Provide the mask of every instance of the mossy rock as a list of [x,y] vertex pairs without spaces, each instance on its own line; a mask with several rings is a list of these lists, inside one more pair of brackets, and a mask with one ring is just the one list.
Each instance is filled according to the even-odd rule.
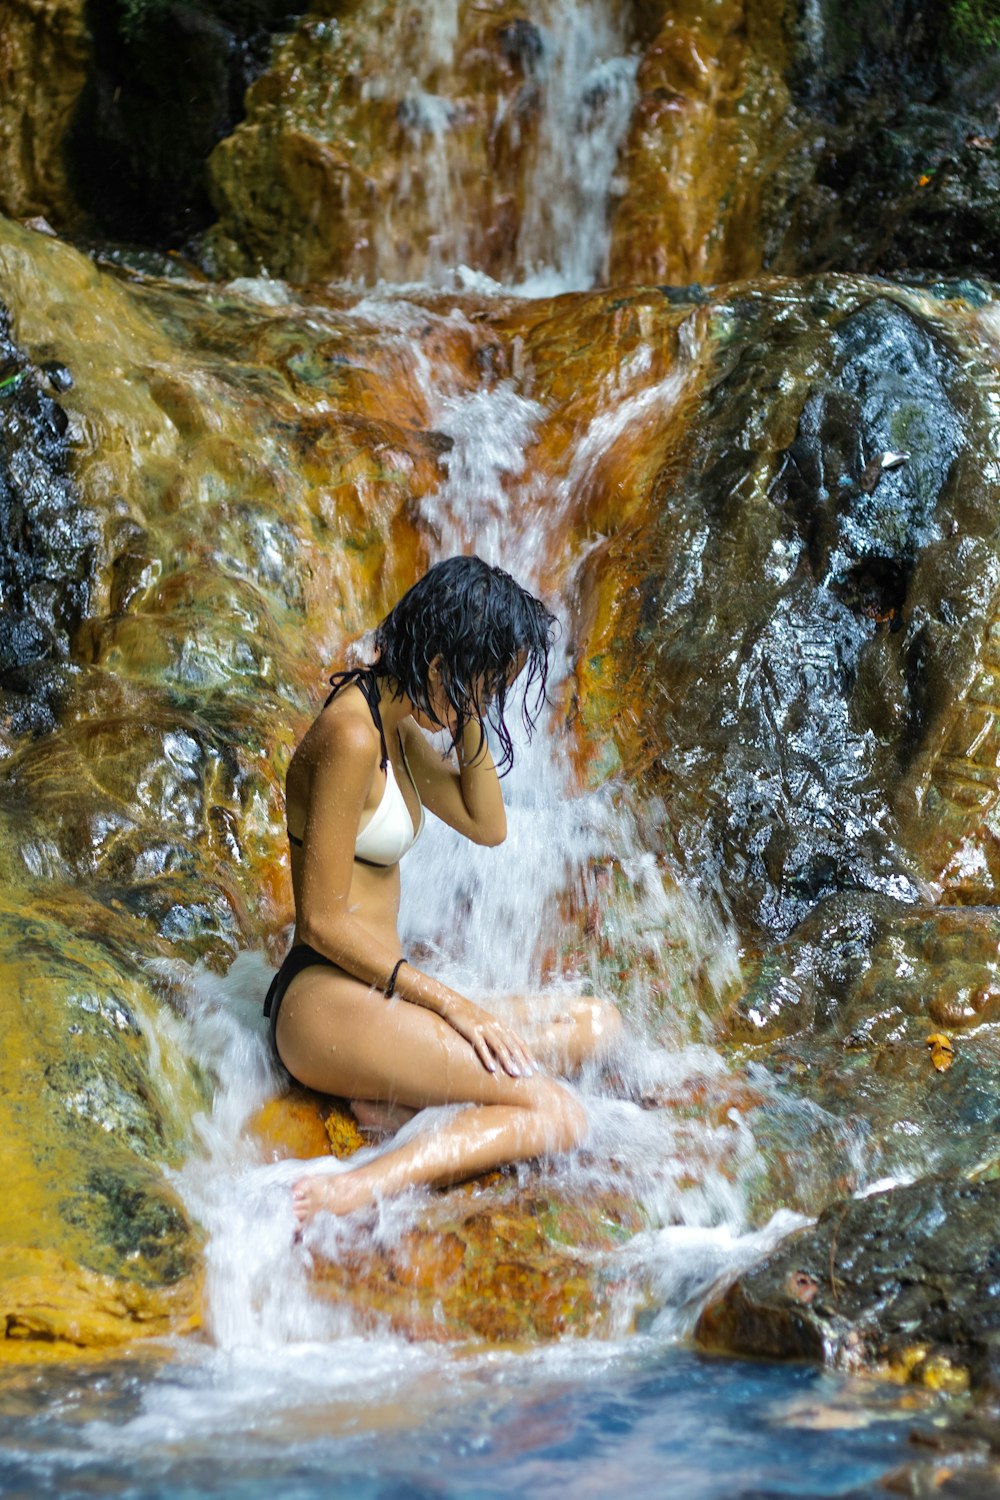
[[[50,1284],[46,1295],[55,1306],[85,1308],[90,1288],[101,1307],[106,1296],[123,1309],[119,1335],[123,1341],[140,1331],[128,1307],[159,1306],[163,1298],[191,1309],[200,1240],[163,1173],[163,1164],[180,1161],[187,1150],[189,1114],[206,1103],[201,1083],[158,1028],[152,1049],[147,1034],[154,1027],[157,1002],[138,962],[127,964],[96,939],[84,937],[44,913],[8,905],[0,910],[0,958],[6,995],[4,1048],[0,1062],[0,1121],[5,1153],[5,1189],[0,1206],[0,1248],[24,1262],[29,1274],[69,1278],[65,1286]],[[2,1293],[9,1337],[50,1336],[18,1310],[16,1293],[6,1286]],[[165,1331],[163,1309],[151,1317],[150,1330]],[[103,1322],[100,1343],[111,1337]]]

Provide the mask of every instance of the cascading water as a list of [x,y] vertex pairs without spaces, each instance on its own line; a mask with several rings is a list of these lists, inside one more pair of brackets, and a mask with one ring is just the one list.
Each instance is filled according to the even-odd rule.
[[[716,984],[723,985],[736,971],[735,946],[708,897],[674,888],[638,839],[636,817],[611,787],[582,792],[575,784],[557,711],[528,742],[520,735],[516,767],[505,783],[509,837],[499,849],[479,849],[431,819],[416,859],[403,863],[403,946],[453,986],[502,1010],[506,993],[536,995],[541,1008],[569,990],[604,987],[599,963],[566,971],[560,960],[560,909],[566,900],[602,904],[620,957],[662,962],[665,948],[698,964],[710,956]],[[726,1074],[722,1060],[705,1045],[691,1045],[691,1016],[663,1016],[637,977],[621,996],[633,1026],[610,1094],[596,1075],[580,1082],[592,1127],[588,1154],[553,1166],[549,1179],[574,1197],[606,1190],[626,1178],[651,1227],[622,1251],[622,1268],[643,1265],[663,1301],[658,1327],[675,1335],[686,1331],[705,1294],[725,1271],[734,1272],[799,1220],[781,1213],[763,1234],[748,1234],[747,1185],[762,1169],[751,1133],[735,1111],[725,1125],[701,1131],[631,1100]],[[307,1275],[312,1254],[335,1257],[368,1229],[322,1220],[295,1246],[287,1188],[302,1166],[255,1167],[242,1138],[242,1125],[277,1082],[267,1063],[262,1024],[254,1012],[267,975],[249,955],[223,980],[199,979],[192,1012],[212,1019],[197,1024],[195,1046],[221,1083],[213,1117],[201,1126],[205,1151],[178,1179],[193,1214],[212,1233],[207,1255],[211,1334],[219,1346],[285,1347],[350,1334],[351,1314],[318,1302]],[[647,386],[647,361],[640,356],[617,372],[587,428],[565,454],[564,473],[543,504],[530,456],[547,413],[508,380],[466,392],[429,363],[414,332],[436,314],[397,298],[367,298],[353,310],[360,329],[383,328],[396,372],[405,363],[426,404],[429,423],[450,438],[447,482],[423,503],[422,518],[440,556],[473,549],[540,591],[570,508],[596,479],[596,463],[634,423],[666,415],[681,396],[697,353],[692,330],[684,363],[665,380]],[[563,597],[552,600],[565,626],[552,671],[552,694],[557,705],[573,649],[572,594],[579,559],[562,558]],[[381,1208],[376,1233],[389,1243],[414,1222],[426,1195],[411,1195]],[[624,871],[629,893],[610,904],[596,890],[591,871],[611,864]],[[433,1129],[436,1112],[426,1111],[407,1130]],[[667,1031],[675,1040],[669,1051],[651,1039]],[[624,1293],[621,1326],[628,1322],[631,1293]],[[701,1165],[692,1175],[692,1149]]]
[[[523,187],[524,208],[516,243],[517,291],[536,296],[589,288],[606,273],[609,242],[609,200],[614,191],[619,155],[634,104],[637,56],[629,52],[619,9],[602,0],[571,4],[566,0],[547,0],[533,11],[532,22],[515,23],[509,35],[528,76],[524,91],[512,100],[501,99],[487,129],[492,135],[505,126],[526,150]],[[402,167],[376,231],[376,276],[390,280],[410,279],[416,269],[427,284],[446,284],[457,271],[467,276],[471,236],[462,189],[465,145],[455,130],[466,104],[435,81],[452,75],[459,35],[456,0],[439,0],[422,8],[418,20],[403,7],[392,19],[384,39],[385,70],[362,86],[364,99],[395,101],[402,134]],[[415,194],[421,195],[428,228],[426,246],[412,244],[398,229]],[[528,128],[502,116],[523,109],[536,121],[530,145],[519,138]]]
[[[632,1030],[613,1085],[588,1075],[578,1085],[592,1127],[588,1150],[548,1167],[544,1181],[577,1201],[597,1200],[611,1181],[641,1205],[647,1226],[605,1258],[604,1276],[619,1287],[617,1314],[598,1339],[570,1340],[531,1352],[467,1350],[458,1359],[433,1342],[404,1340],[366,1319],[355,1305],[320,1295],[311,1275],[319,1260],[354,1256],[361,1241],[391,1247],[427,1213],[432,1195],[417,1192],[383,1204],[360,1224],[321,1217],[296,1245],[288,1184],[304,1170],[298,1161],[262,1166],[246,1134],[247,1120],[282,1084],[270,1059],[259,1008],[269,971],[259,954],[243,954],[225,977],[169,971],[188,988],[189,1048],[218,1081],[212,1115],[197,1122],[199,1149],[175,1182],[205,1234],[207,1345],[184,1344],[153,1378],[126,1390],[112,1373],[115,1410],[102,1414],[99,1394],[64,1399],[63,1421],[83,1425],[82,1466],[91,1484],[125,1464],[139,1495],[171,1494],[179,1483],[176,1450],[193,1493],[225,1464],[231,1492],[255,1500],[279,1472],[286,1493],[379,1496],[422,1477],[443,1494],[546,1493],[572,1480],[581,1460],[601,1494],[612,1452],[635,1474],[677,1472],[652,1412],[669,1409],[670,1443],[681,1443],[687,1492],[704,1500],[731,1500],[738,1479],[722,1454],[707,1465],[696,1460],[705,1416],[700,1370],[680,1351],[664,1367],[661,1354],[686,1333],[711,1286],[749,1264],[799,1220],[786,1212],[751,1231],[748,1195],[763,1162],[752,1133],[735,1109],[715,1123],[639,1106],[637,1096],[725,1084],[726,1065],[710,1047],[691,1041],[693,1016],[665,1016],[644,987],[641,962],[621,993]],[[678,958],[710,968],[721,986],[732,973],[735,951],[708,893],[677,891],[642,844],[639,819],[612,786],[583,792],[575,783],[557,711],[519,751],[506,791],[509,839],[497,850],[478,850],[433,825],[404,872],[404,938],[441,977],[495,1004],[507,992],[603,985],[600,963],[564,972],[559,960],[560,902],[596,900],[621,960]],[[428,419],[452,439],[447,482],[424,504],[423,519],[442,555],[473,544],[537,588],[557,575],[564,633],[553,676],[554,701],[573,648],[573,596],[580,558],[551,559],[565,511],[583,487],[597,482],[596,459],[636,421],[666,414],[683,394],[686,368],[649,387],[643,358],[621,367],[583,433],[566,450],[562,475],[542,506],[530,458],[548,413],[509,382],[470,392],[427,363],[413,330],[442,315],[393,297],[367,300],[353,310],[361,334],[379,328],[427,402]],[[810,1424],[787,1385],[761,1386],[743,1372],[731,1387],[712,1386],[713,1407],[773,1471],[781,1465],[773,1421]],[[851,1445],[860,1478],[891,1451],[875,1432]],[[611,860],[625,873],[628,893],[603,897],[590,871]],[[653,1290],[640,1332],[632,1328],[636,1282]],[[433,1129],[437,1112],[425,1111],[406,1130]],[[166,1462],[172,1488],[161,1491],[155,1474]],[[17,1458],[37,1486],[36,1466],[28,1454]],[[540,1404],[556,1425],[536,1429]],[[62,1459],[51,1470],[67,1494]],[[583,1433],[601,1433],[596,1452]],[[341,1170],[333,1160],[309,1170]]]
[[[684,328],[681,360],[666,378],[654,377],[648,348],[618,368],[543,493],[531,459],[551,414],[515,376],[469,388],[431,359],[418,332],[431,326],[479,337],[463,312],[385,288],[353,306],[358,332],[390,352],[395,377],[409,383],[425,406],[425,427],[449,438],[446,482],[421,502],[420,520],[436,557],[473,549],[548,597],[564,625],[550,684],[555,707],[529,744],[521,737],[506,791],[510,833],[501,849],[478,850],[432,820],[417,852],[403,867],[403,946],[448,983],[499,1008],[508,992],[557,998],[568,990],[613,994],[628,1018],[629,1035],[609,1080],[591,1071],[576,1084],[590,1120],[589,1148],[545,1168],[545,1183],[581,1202],[614,1187],[640,1206],[645,1226],[604,1257],[603,1275],[620,1292],[602,1336],[532,1351],[447,1354],[435,1343],[403,1340],[316,1289],[312,1274],[319,1260],[349,1257],[363,1240],[390,1247],[422,1219],[432,1195],[410,1192],[357,1223],[321,1216],[297,1243],[288,1190],[302,1163],[262,1164],[245,1126],[282,1082],[270,1057],[260,1006],[270,971],[259,954],[242,954],[225,978],[169,967],[170,983],[187,991],[186,1047],[217,1082],[212,1114],[196,1122],[198,1149],[174,1181],[206,1238],[206,1343],[189,1342],[145,1385],[108,1377],[110,1413],[102,1411],[100,1389],[62,1399],[68,1432],[84,1424],[86,1457],[69,1450],[40,1477],[29,1443],[15,1453],[10,1472],[37,1493],[75,1494],[65,1475],[80,1465],[91,1494],[100,1479],[113,1491],[123,1454],[142,1497],[215,1488],[221,1462],[232,1495],[272,1493],[278,1454],[282,1494],[546,1494],[576,1482],[575,1454],[586,1457],[594,1495],[618,1488],[618,1462],[652,1486],[667,1469],[661,1424],[690,1456],[681,1481],[691,1498],[730,1500],[735,1482],[724,1461],[695,1470],[708,1404],[724,1414],[756,1400],[744,1441],[755,1441],[776,1395],[790,1397],[765,1371],[699,1392],[700,1367],[684,1353],[650,1385],[649,1365],[686,1333],[710,1289],[751,1262],[800,1220],[786,1211],[767,1218],[750,1200],[766,1166],[753,1133],[736,1106],[714,1119],[641,1105],[689,1090],[725,1098],[726,1065],[705,1039],[678,973],[698,969],[717,993],[737,974],[736,946],[714,892],[681,888],[642,842],[644,812],[617,786],[578,787],[559,708],[574,649],[574,603],[589,541],[573,556],[560,555],[569,511],[600,479],[600,461],[636,425],[664,419],[682,398],[699,349],[696,322]],[[553,4],[541,8],[527,57],[543,103],[516,254],[521,293],[537,295],[591,286],[605,271],[609,198],[634,97],[635,69],[617,10],[594,1]],[[399,117],[439,233],[427,249],[427,282],[486,282],[461,270],[466,244],[451,138],[454,105],[434,85],[453,57],[459,7],[452,0],[423,9],[420,53],[386,42],[406,63],[365,86],[402,99]],[[599,946],[563,953],[565,913],[585,909],[616,960],[614,985]],[[388,205],[378,261],[385,275],[402,277]],[[294,296],[269,281],[238,287],[279,307]],[[636,1332],[634,1285],[653,1289]],[[405,1131],[433,1129],[439,1112],[425,1110]],[[553,1430],[538,1437],[539,1408]],[[309,1170],[343,1170],[329,1158]],[[441,1482],[442,1458],[455,1480]]]
[[613,194],[619,154],[635,102],[635,80],[638,58],[627,53],[621,26],[601,0],[556,7],[549,14],[540,67],[545,103],[518,241],[518,261],[524,281],[519,289],[528,296],[587,289],[603,278],[607,271],[609,199]]

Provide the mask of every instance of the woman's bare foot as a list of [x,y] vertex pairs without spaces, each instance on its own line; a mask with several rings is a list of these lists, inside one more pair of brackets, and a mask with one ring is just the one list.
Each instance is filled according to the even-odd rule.
[[360,1171],[347,1171],[333,1175],[315,1175],[302,1178],[294,1183],[292,1196],[294,1213],[300,1225],[306,1224],[318,1213],[324,1211],[341,1216],[371,1204],[377,1196],[373,1184]]
[[398,1104],[360,1099],[352,1099],[349,1106],[359,1125],[364,1129],[384,1133],[393,1133],[413,1118],[417,1111],[412,1108]]

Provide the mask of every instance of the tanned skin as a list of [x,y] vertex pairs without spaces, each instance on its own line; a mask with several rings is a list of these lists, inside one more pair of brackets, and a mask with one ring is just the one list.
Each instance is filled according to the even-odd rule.
[[[337,694],[315,721],[295,753],[287,778],[287,823],[304,841],[291,855],[297,920],[295,941],[309,944],[338,966],[306,968],[291,981],[281,1005],[275,1033],[279,1054],[292,1075],[311,1089],[351,1099],[361,1122],[391,1127],[426,1105],[468,1104],[437,1130],[390,1149],[366,1165],[334,1175],[305,1176],[294,1186],[294,1209],[301,1223],[323,1210],[342,1215],[414,1184],[443,1186],[510,1162],[570,1150],[586,1136],[586,1118],[578,1101],[547,1070],[570,1073],[611,1046],[621,1027],[615,1008],[587,997],[569,997],[560,1013],[539,1024],[530,998],[510,1002],[519,1031],[408,962],[400,966],[392,1000],[383,993],[402,951],[397,928],[400,887],[399,866],[369,866],[354,860],[357,831],[378,808],[385,786],[379,735],[362,692],[352,684]],[[381,717],[395,776],[415,828],[419,815],[416,792],[426,809],[478,844],[498,845],[507,835],[500,781],[477,722],[466,725],[455,756],[444,759],[423,733],[455,725],[434,662],[428,682],[433,719],[379,679]],[[403,765],[401,742],[413,780]]]

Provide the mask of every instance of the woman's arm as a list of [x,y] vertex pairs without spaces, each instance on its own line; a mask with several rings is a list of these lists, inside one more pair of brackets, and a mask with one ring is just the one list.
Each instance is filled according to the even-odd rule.
[[[366,724],[347,715],[328,715],[321,724],[322,735],[310,780],[298,889],[297,916],[298,937],[354,976],[377,989],[386,989],[400,952],[356,920],[349,903],[357,830],[379,764],[379,741]],[[465,1038],[489,1072],[498,1065],[514,1077],[531,1070],[533,1063],[526,1047],[513,1030],[449,987],[405,963],[399,969],[394,993],[402,999],[434,1011]]]
[[457,751],[457,765],[442,756],[412,721],[407,721],[401,729],[406,757],[421,801],[433,813],[465,836],[482,845],[494,846],[503,842],[507,833],[506,815],[498,776],[485,736],[480,745],[480,728],[474,720],[466,724]]

